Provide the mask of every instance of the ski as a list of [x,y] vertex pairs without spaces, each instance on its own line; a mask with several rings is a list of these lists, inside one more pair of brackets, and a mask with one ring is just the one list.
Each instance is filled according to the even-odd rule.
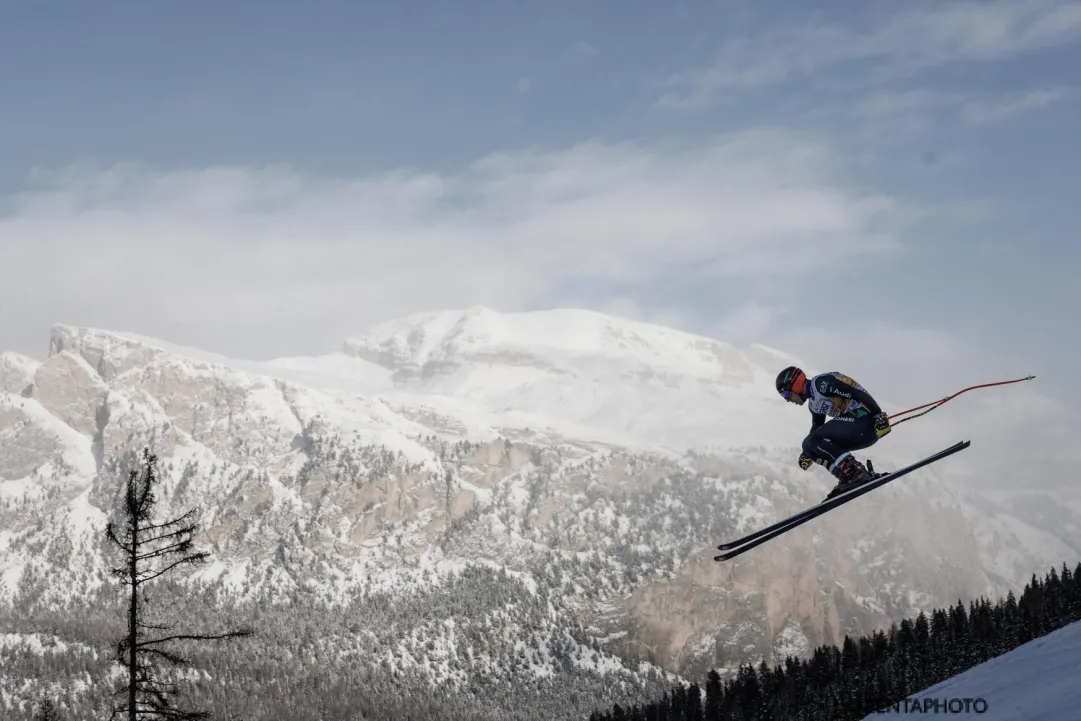
[[719,550],[728,552],[715,556],[714,561],[725,561],[740,555],[786,532],[895,479],[969,447],[971,441],[963,441],[896,471],[881,475],[846,492],[825,500],[820,503],[739,539],[716,546]]
[[897,471],[882,474],[846,492],[825,500],[816,505],[739,539],[716,546],[720,550],[728,550],[738,547],[800,519],[807,515],[816,515],[821,512],[830,509],[822,507],[826,504],[831,508],[853,498],[857,495],[861,495],[866,486],[873,484],[877,486],[892,479],[952,454],[968,446],[970,442],[962,442]]

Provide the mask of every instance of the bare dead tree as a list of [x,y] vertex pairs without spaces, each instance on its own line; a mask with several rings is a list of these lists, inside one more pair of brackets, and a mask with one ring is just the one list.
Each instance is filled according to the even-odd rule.
[[128,631],[117,647],[117,662],[127,668],[127,682],[117,693],[126,695],[126,702],[114,707],[111,719],[126,715],[128,721],[153,718],[183,721],[197,721],[210,718],[210,714],[204,711],[185,710],[175,707],[171,699],[179,694],[178,685],[164,681],[158,662],[164,661],[177,666],[190,665],[189,660],[166,648],[171,643],[181,641],[207,641],[231,639],[253,635],[249,628],[214,634],[179,634],[147,639],[145,631],[165,631],[170,627],[143,622],[145,600],[142,595],[144,585],[181,566],[205,563],[210,553],[193,551],[193,538],[200,528],[194,520],[194,509],[175,519],[159,522],[154,519],[154,510],[157,500],[154,492],[157,479],[157,457],[144,448],[141,476],[134,468],[129,474],[124,501],[125,525],[120,536],[113,521],[106,528],[107,537],[123,551],[123,564],[110,572],[129,586]]

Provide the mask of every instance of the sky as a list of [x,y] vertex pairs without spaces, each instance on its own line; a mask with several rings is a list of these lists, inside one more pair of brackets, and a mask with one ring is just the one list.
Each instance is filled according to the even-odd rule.
[[[484,305],[503,312],[577,306],[667,325],[740,344],[761,342],[808,359],[818,370],[842,369],[900,402],[925,403],[972,384],[1037,375],[986,400],[1025,437],[1055,439],[1050,451],[1066,453],[1077,381],[1081,205],[1075,173],[1081,154],[1081,3],[1040,0],[969,2],[618,2],[508,4],[475,0],[469,3],[2,3],[0,12],[0,348],[43,358],[53,322],[129,331],[253,360],[328,352],[368,325],[416,311]],[[1045,455],[1032,444],[1018,458]]]

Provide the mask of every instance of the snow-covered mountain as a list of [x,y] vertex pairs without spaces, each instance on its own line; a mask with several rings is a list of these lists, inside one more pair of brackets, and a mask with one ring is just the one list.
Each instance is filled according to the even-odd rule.
[[579,713],[600,689],[615,702],[644,692],[666,672],[695,675],[759,658],[772,662],[956,599],[1016,587],[1051,564],[1075,560],[1076,549],[1063,540],[1081,515],[1047,516],[1034,501],[974,500],[937,484],[933,465],[727,565],[711,561],[716,542],[822,499],[830,485],[823,473],[802,473],[793,463],[807,418],[777,400],[772,383],[778,369],[799,359],[759,345],[746,349],[664,328],[574,309],[510,315],[475,309],[408,316],[346,340],[340,353],[263,362],[242,361],[126,333],[55,325],[44,362],[8,353],[0,356],[0,603],[19,610],[17,634],[32,631],[27,610],[110,605],[103,532],[127,472],[145,443],[164,461],[163,513],[199,506],[213,564],[189,576],[221,603],[307,609],[298,626],[325,610],[333,620],[317,626],[331,657],[362,659],[368,672],[464,695],[479,680],[531,678],[541,718]]
[[294,371],[296,379],[330,389],[378,393],[408,408],[420,403],[455,418],[471,430],[527,429],[544,436],[597,440],[631,448],[703,449],[758,444],[781,429],[804,427],[806,422],[783,412],[771,388],[778,369],[798,359],[761,345],[743,351],[719,341],[653,325],[580,310],[501,314],[480,306],[463,311],[417,314],[379,325],[344,342],[342,355],[272,361],[272,369]]

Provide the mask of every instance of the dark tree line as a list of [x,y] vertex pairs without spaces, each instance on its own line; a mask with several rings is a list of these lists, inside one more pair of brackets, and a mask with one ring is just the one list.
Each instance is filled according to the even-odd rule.
[[1060,570],[1052,568],[1041,581],[1034,574],[1018,599],[1012,592],[994,604],[985,598],[932,611],[855,640],[846,635],[841,646],[819,646],[808,660],[788,657],[782,665],[742,665],[734,678],[723,681],[715,670],[708,674],[704,691],[698,683],[671,688],[659,699],[649,703],[592,713],[589,721],[765,721],[775,719],[811,721],[856,721],[899,702],[909,696],[1066,625],[1081,620],[1081,563],[1072,571],[1064,564]]

